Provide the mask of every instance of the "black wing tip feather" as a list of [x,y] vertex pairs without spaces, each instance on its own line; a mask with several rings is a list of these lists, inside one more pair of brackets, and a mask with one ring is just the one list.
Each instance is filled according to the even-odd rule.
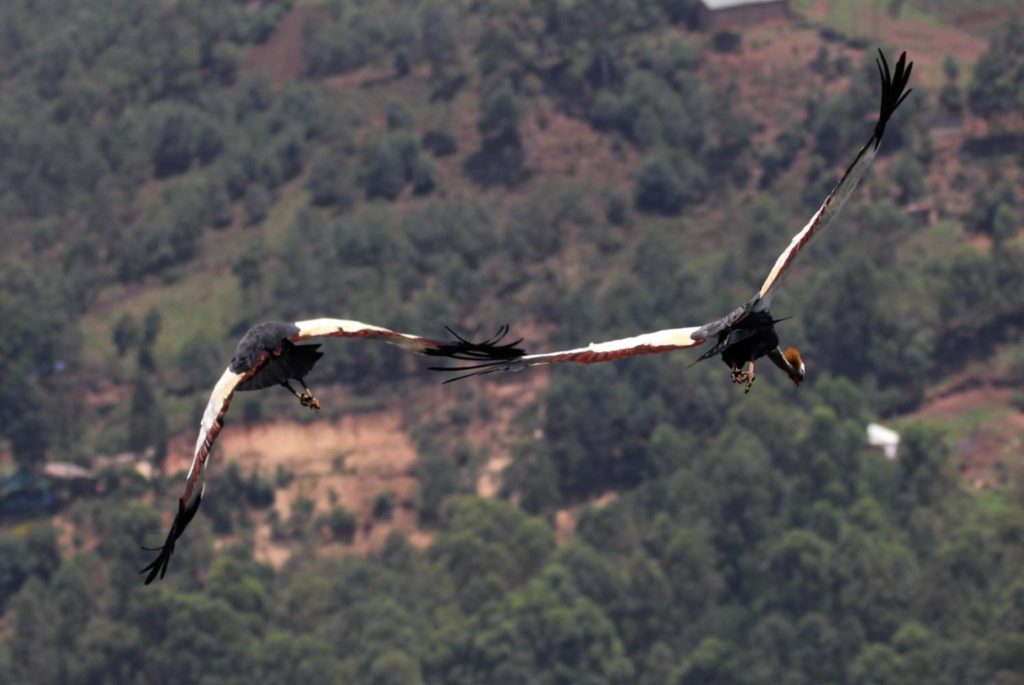
[[455,372],[470,371],[466,373],[445,380],[442,384],[447,384],[470,377],[490,374],[502,371],[510,371],[525,368],[525,364],[519,363],[519,357],[506,360],[497,360],[474,365],[445,367],[428,367],[428,370],[450,372]]
[[480,362],[476,364],[459,366],[431,366],[428,370],[450,372],[469,372],[447,379],[442,383],[446,384],[469,377],[488,374],[520,367],[516,362],[525,355],[525,350],[515,347],[522,342],[523,338],[518,338],[510,342],[501,343],[511,330],[508,324],[502,324],[490,338],[479,342],[474,342],[461,335],[448,326],[444,327],[457,340],[440,348],[426,351],[428,355],[443,356],[458,360]]
[[490,338],[477,342],[472,341],[456,332],[449,326],[444,327],[456,340],[436,348],[426,349],[425,354],[432,356],[438,356],[467,361],[505,361],[519,358],[526,353],[523,349],[516,347],[523,339],[519,338],[509,342],[502,342],[508,335],[510,328],[508,324],[502,324]]
[[875,59],[882,85],[882,91],[878,119],[874,133],[874,145],[876,149],[880,143],[888,120],[913,89],[906,89],[913,67],[913,62],[907,62],[906,50],[902,52],[891,71],[882,49],[878,49],[879,56]]
[[182,534],[198,510],[202,497],[201,491],[192,505],[186,507],[183,499],[179,499],[179,508],[165,542],[162,546],[153,548],[141,546],[144,551],[156,551],[160,554],[148,565],[139,571],[142,575],[148,573],[143,584],[148,585],[158,578],[162,580],[168,568],[169,560],[173,553],[176,541]]

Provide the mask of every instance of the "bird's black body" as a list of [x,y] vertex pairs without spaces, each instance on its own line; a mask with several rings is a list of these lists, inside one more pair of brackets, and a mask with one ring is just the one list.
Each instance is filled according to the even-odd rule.
[[757,312],[752,312],[740,321],[719,333],[716,344],[697,360],[699,361],[720,354],[723,362],[731,368],[738,368],[749,362],[756,360],[778,347],[779,339],[775,330],[775,321],[767,310]]
[[266,363],[251,377],[239,384],[235,390],[242,391],[252,391],[283,384],[292,379],[302,381],[323,354],[318,351],[320,345],[296,345],[288,339],[300,330],[293,324],[284,322],[265,322],[250,328],[239,342],[230,364],[231,370],[236,373],[243,373],[257,364],[262,353],[267,352],[270,356]]
[[[320,344],[306,345],[296,345],[285,339],[274,348],[265,351],[272,353],[268,361],[250,378],[238,385],[237,390],[242,391],[258,390],[275,385],[281,385],[292,379],[302,381],[317,362],[324,355],[319,351]],[[273,354],[279,350],[280,354]]]
[[243,373],[255,366],[262,352],[272,352],[282,345],[282,343],[298,333],[299,329],[295,324],[285,322],[271,321],[258,324],[252,327],[246,332],[237,345],[230,363],[230,370],[236,373]]

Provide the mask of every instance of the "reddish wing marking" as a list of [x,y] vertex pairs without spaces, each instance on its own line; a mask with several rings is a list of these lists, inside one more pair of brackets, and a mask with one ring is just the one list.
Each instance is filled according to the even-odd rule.
[[[204,473],[206,464],[213,446],[224,425],[224,419],[230,406],[234,393],[233,389],[224,398],[215,418],[196,451],[192,465],[186,481],[185,489],[182,495],[182,500],[187,503],[191,502],[196,485]],[[272,353],[262,352],[254,365],[239,378],[237,384],[240,384],[253,376],[270,361],[271,355],[280,356],[284,349],[283,345],[275,349]]]

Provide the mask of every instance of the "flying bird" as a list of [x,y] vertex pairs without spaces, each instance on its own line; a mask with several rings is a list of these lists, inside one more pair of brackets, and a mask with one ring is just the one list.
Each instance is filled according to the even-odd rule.
[[[500,327],[495,335],[481,342],[472,342],[447,329],[455,337],[455,341],[443,342],[351,320],[322,318],[291,323],[272,321],[258,324],[249,329],[239,341],[229,365],[214,387],[203,415],[191,465],[177,511],[164,545],[143,550],[160,552],[155,560],[141,570],[147,585],[158,577],[163,578],[176,543],[198,510],[204,491],[207,462],[214,443],[222,428],[232,397],[236,391],[252,391],[280,385],[296,396],[303,406],[319,412],[320,404],[305,382],[305,378],[322,355],[319,344],[297,344],[317,338],[362,338],[386,342],[417,354],[461,360],[486,360],[507,359],[522,355],[523,351],[515,347],[520,341],[501,343],[509,331],[507,326]],[[294,380],[303,388],[301,392],[291,385]]]
[[588,364],[618,360],[623,358],[695,347],[708,343],[710,347],[697,361],[719,355],[729,368],[732,382],[744,385],[748,393],[756,377],[754,361],[765,355],[798,386],[804,378],[806,369],[800,353],[794,346],[781,350],[775,326],[781,319],[774,319],[769,309],[777,289],[798,255],[818,232],[833,222],[876,156],[889,119],[911,91],[906,90],[913,64],[906,61],[906,52],[902,53],[892,71],[880,49],[876,62],[881,80],[881,101],[877,120],[872,134],[820,207],[779,256],[756,294],[743,304],[725,316],[700,326],[662,330],[627,338],[589,344],[585,347],[483,362],[472,366],[435,368],[439,370],[470,371],[445,382],[449,382],[470,376],[566,362]]

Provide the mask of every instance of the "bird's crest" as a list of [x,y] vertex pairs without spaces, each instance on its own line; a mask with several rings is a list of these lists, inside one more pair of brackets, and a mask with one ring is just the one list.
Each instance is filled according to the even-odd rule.
[[800,353],[795,347],[789,347],[783,352],[783,356],[794,368],[799,368],[804,366],[804,362]]

